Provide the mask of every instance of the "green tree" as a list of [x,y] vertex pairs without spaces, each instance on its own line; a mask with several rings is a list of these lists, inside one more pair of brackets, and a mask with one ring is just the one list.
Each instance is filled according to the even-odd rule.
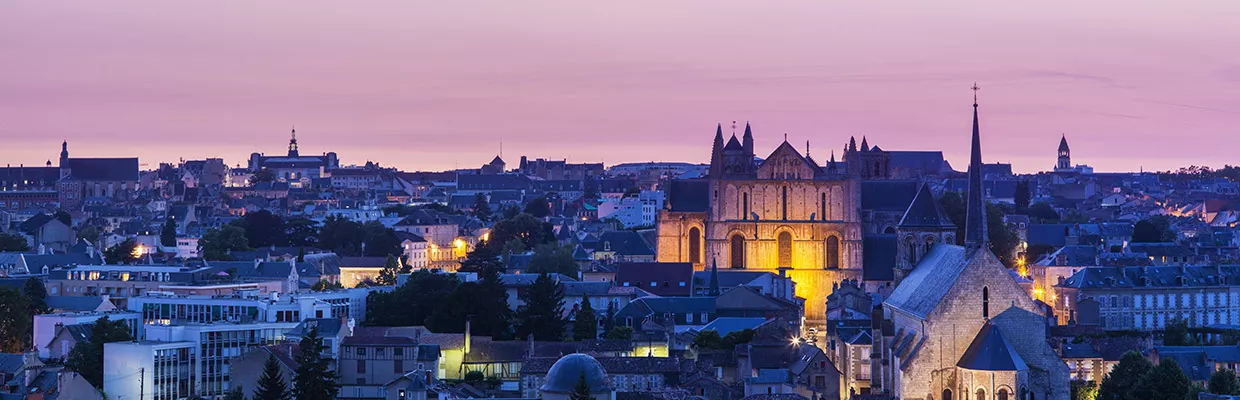
[[324,222],[318,234],[319,246],[342,256],[362,256],[362,244],[366,238],[366,233],[362,225],[345,218],[329,216]]
[[325,349],[316,326],[306,334],[299,343],[300,353],[295,358],[298,364],[293,380],[293,397],[299,400],[333,400],[339,390],[338,376],[335,371],[331,368],[332,360],[324,356]]
[[0,251],[9,252],[20,252],[29,251],[30,249],[29,245],[25,237],[14,234],[0,233]]
[[257,248],[288,245],[288,229],[282,217],[265,210],[261,210],[246,214],[243,218],[235,220],[231,224],[243,228],[250,248]]
[[254,186],[260,183],[267,182],[271,182],[275,181],[277,177],[274,172],[266,168],[264,168],[257,171],[252,174],[248,181],[251,186]]
[[385,286],[393,286],[397,284],[397,275],[399,272],[400,266],[396,258],[396,257],[389,255],[385,261],[384,265],[377,278],[376,283]]
[[311,286],[311,290],[321,292],[321,291],[336,290],[343,289],[343,285],[338,282],[329,281],[325,279],[321,279]]
[[544,218],[550,216],[551,211],[549,202],[546,197],[538,197],[531,200],[525,205],[524,212],[538,218]]
[[401,254],[400,240],[393,229],[388,228],[378,221],[371,221],[361,226],[365,236],[363,241],[364,255],[371,256],[391,256]]
[[741,330],[728,333],[723,339],[727,349],[733,349],[736,345],[750,343],[756,334],[754,330],[746,328]]
[[992,252],[1006,265],[1010,268],[1015,268],[1016,264],[1016,250],[1020,241],[1019,236],[1011,224],[1005,223],[1004,218],[1006,213],[1004,209],[998,206],[990,205],[986,208],[988,229],[988,235]]
[[39,278],[33,277],[29,277],[25,283],[22,292],[29,304],[29,308],[31,316],[47,313],[51,311],[46,301],[48,294],[44,283]]
[[63,210],[58,210],[52,215],[55,219],[61,222],[68,227],[73,227],[72,216],[67,212]]
[[1211,375],[1208,381],[1208,391],[1213,394],[1228,395],[1233,395],[1240,394],[1240,381],[1237,380],[1236,371],[1225,368],[1221,368],[1214,371]]
[[504,219],[509,219],[517,217],[521,212],[520,206],[513,205],[509,205],[503,209],[502,215]]
[[252,250],[246,237],[246,232],[243,228],[232,225],[224,225],[223,227],[208,230],[199,241],[200,253],[204,259],[214,261],[224,261],[233,259],[231,252],[236,251],[247,251]]
[[1030,181],[1023,179],[1017,182],[1014,195],[1015,209],[1016,213],[1023,213],[1028,210],[1032,196],[1030,185]]
[[569,397],[570,400],[592,400],[591,389],[586,379],[585,373],[582,372]]
[[529,214],[522,214],[499,221],[493,226],[487,244],[491,246],[504,246],[514,239],[518,239],[527,247],[535,247],[541,244],[550,243],[555,241],[553,226]]
[[91,324],[91,335],[86,341],[76,344],[68,355],[65,366],[69,369],[78,372],[86,380],[97,388],[102,388],[103,370],[104,344],[132,340],[130,328],[125,320],[112,320],[105,316]]
[[492,211],[488,202],[486,195],[481,192],[475,194],[475,197],[473,206],[472,215],[482,221],[489,221],[492,215]]
[[614,328],[608,331],[604,334],[604,338],[608,339],[627,340],[631,340],[633,332],[633,328],[626,326],[615,326]]
[[1138,352],[1130,351],[1122,356],[1120,361],[1103,380],[1099,388],[1098,399],[1103,400],[1128,400],[1129,392],[1143,376],[1154,368],[1152,363]]
[[172,247],[176,246],[177,233],[176,224],[173,218],[171,216],[165,220],[161,229],[160,240],[160,244],[165,247]]
[[85,240],[90,243],[97,243],[102,233],[100,229],[96,226],[92,225],[84,225],[78,230],[77,234],[77,238]]
[[723,338],[716,330],[704,330],[699,332],[693,343],[694,347],[704,350],[707,349],[726,349]]
[[1050,204],[1043,202],[1037,202],[1028,207],[1028,214],[1033,223],[1057,223],[1060,219],[1060,215]]
[[951,221],[956,227],[956,234],[957,244],[963,244],[965,227],[966,211],[967,207],[963,198],[958,192],[952,191],[945,191],[938,199],[945,213]]
[[1174,238],[1174,233],[1170,233],[1169,224],[1166,219],[1155,219],[1154,218],[1139,221],[1134,225],[1133,232],[1132,241],[1137,243],[1148,242],[1171,242]]
[[573,326],[573,338],[578,341],[589,339],[596,339],[598,334],[598,322],[596,313],[589,301],[588,295],[583,295],[580,308],[574,314],[575,320]]
[[1192,340],[1188,332],[1188,321],[1178,318],[1174,318],[1167,322],[1164,328],[1164,345],[1171,346],[1175,346],[1192,345]]
[[562,246],[552,243],[537,245],[534,249],[534,253],[530,260],[528,273],[546,273],[550,274],[557,273],[573,278],[577,278],[579,274],[579,269],[573,257],[573,249],[566,246]]
[[[367,303],[367,325],[376,326],[406,326],[425,325],[428,317],[435,312],[445,313],[437,309],[457,306],[449,299],[462,283],[454,275],[430,272],[426,270],[413,271],[405,284],[390,292],[373,292],[368,295]],[[462,313],[461,324],[463,329],[463,317]]]
[[563,318],[563,289],[559,283],[544,273],[539,276],[519,297],[526,303],[518,307],[516,314],[516,329],[517,337],[522,338],[532,334],[536,340],[557,341],[563,339],[566,322]]
[[1191,382],[1175,361],[1169,358],[1162,358],[1158,365],[1147,372],[1139,379],[1129,394],[1129,398],[1140,400],[1151,400],[1186,399],[1191,389]]
[[226,400],[246,400],[246,397],[242,387],[239,385],[237,385],[232,387],[225,395],[223,399]]
[[603,332],[605,333],[611,331],[615,326],[615,321],[617,310],[617,303],[613,300],[608,302],[608,306],[604,314],[602,325]]
[[135,262],[139,259],[135,254],[137,251],[137,243],[132,239],[126,239],[126,240],[105,250],[103,254],[106,263],[111,264],[130,264]]
[[269,355],[264,365],[263,372],[257,384],[257,388],[253,395],[252,400],[289,400],[291,395],[288,385],[284,380],[278,362],[274,356]]
[[33,325],[30,310],[30,305],[25,296],[15,290],[5,287],[0,287],[0,353],[21,353],[29,349],[30,337]]
[[1091,382],[1084,382],[1074,380],[1070,382],[1070,400],[1096,400],[1098,395],[1098,386]]
[[318,223],[305,217],[293,217],[284,222],[285,234],[285,239],[288,245],[301,247],[318,245],[318,236],[319,232]]

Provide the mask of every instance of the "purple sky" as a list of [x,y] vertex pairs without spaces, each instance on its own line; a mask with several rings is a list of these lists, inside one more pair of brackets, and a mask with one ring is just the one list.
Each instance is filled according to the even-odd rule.
[[1051,168],[1060,133],[1067,134],[1076,161],[1103,171],[1172,168],[1192,164],[1240,164],[1240,1],[1222,0],[1180,2],[923,0],[767,2],[743,1],[365,1],[15,1],[4,4],[0,21],[0,163],[38,165],[57,156],[61,139],[68,139],[74,157],[139,156],[151,169],[160,162],[216,156],[236,165],[252,152],[283,153],[289,128],[296,124],[303,153],[338,152],[346,164],[372,160],[406,169],[434,170],[478,166],[495,156],[502,136],[505,159],[513,165],[520,156],[566,158],[571,162],[707,161],[716,122],[752,121],[760,157],[773,150],[785,134],[799,149],[810,139],[812,155],[822,162],[854,134],[889,150],[941,150],[958,170],[966,164],[972,82],[980,83],[984,156],[987,162],[1012,162],[1019,172]]

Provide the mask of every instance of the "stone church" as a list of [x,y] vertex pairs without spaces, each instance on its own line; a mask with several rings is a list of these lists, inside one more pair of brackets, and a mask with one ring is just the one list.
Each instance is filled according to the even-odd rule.
[[854,138],[844,146],[843,162],[836,162],[834,151],[826,165],[819,165],[808,153],[802,154],[785,139],[764,159],[755,158],[755,137],[748,123],[740,140],[734,133],[725,144],[722,126],[716,128],[707,178],[674,181],[667,184],[668,200],[657,221],[657,262],[691,262],[700,271],[715,263],[721,268],[768,271],[791,277],[796,285],[796,295],[805,299],[805,319],[811,326],[825,322],[825,299],[834,285],[845,279],[861,281],[868,291],[886,293],[936,243],[954,243],[956,228],[947,218],[928,187],[919,181],[891,180],[890,154],[863,138],[859,148]]
[[1069,398],[1069,369],[1046,341],[1046,319],[1041,308],[1020,286],[989,248],[982,185],[980,138],[975,101],[965,237],[965,245],[935,244],[874,312],[871,392],[889,392],[902,399],[952,400],[957,399],[1039,400]]

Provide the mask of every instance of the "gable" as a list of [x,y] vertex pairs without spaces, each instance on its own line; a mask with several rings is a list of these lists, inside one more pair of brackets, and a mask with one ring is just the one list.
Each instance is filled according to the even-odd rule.
[[819,168],[804,157],[785,141],[766,158],[758,169],[757,175],[759,179],[813,179]]

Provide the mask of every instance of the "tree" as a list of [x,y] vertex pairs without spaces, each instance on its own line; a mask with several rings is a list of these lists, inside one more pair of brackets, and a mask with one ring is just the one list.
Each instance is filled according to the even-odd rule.
[[311,291],[322,291],[343,289],[343,286],[338,282],[333,282],[323,279],[321,279],[311,286]]
[[1162,358],[1158,365],[1142,376],[1132,388],[1129,394],[1129,398],[1145,400],[1185,399],[1191,390],[1191,382],[1173,358]]
[[133,339],[130,333],[130,328],[125,320],[112,320],[105,316],[92,324],[90,337],[86,341],[76,344],[68,355],[65,366],[69,369],[77,372],[90,383],[98,388],[102,388],[103,370],[104,344],[114,342],[129,341]]
[[527,247],[535,247],[541,244],[550,243],[555,241],[553,226],[529,214],[520,214],[516,216],[499,221],[492,227],[488,241],[488,246],[504,246],[514,239],[518,239]]
[[726,349],[723,339],[716,330],[702,330],[694,340],[693,346],[703,350],[708,349]]
[[285,234],[285,240],[288,245],[301,247],[310,246],[314,246],[318,244],[318,223],[305,217],[294,217],[284,222]]
[[598,334],[598,322],[596,313],[589,301],[588,295],[583,295],[580,308],[574,314],[575,320],[573,326],[573,338],[578,341],[588,339],[596,339]]
[[83,225],[78,231],[76,236],[80,239],[85,240],[90,243],[97,243],[102,233],[100,229],[96,226],[92,225]]
[[1221,368],[1214,371],[1209,378],[1207,388],[1209,393],[1223,395],[1233,395],[1240,394],[1240,381],[1237,380],[1236,371],[1229,369]]
[[398,255],[402,253],[400,244],[401,242],[394,230],[388,228],[378,221],[371,221],[361,226],[364,234],[363,244],[364,255],[371,256],[387,256]]
[[987,221],[987,231],[990,242],[991,250],[1002,262],[1010,268],[1014,268],[1016,264],[1015,250],[1020,242],[1019,236],[1011,225],[1004,221],[1005,211],[998,206],[990,205],[986,207]]
[[14,234],[0,233],[0,251],[9,252],[20,252],[29,251],[30,249],[29,245],[25,237]]
[[177,233],[176,224],[173,218],[169,217],[164,222],[161,230],[160,239],[161,245],[165,247],[172,247],[176,246]]
[[1188,321],[1178,318],[1174,318],[1167,322],[1164,328],[1164,345],[1171,346],[1176,346],[1191,345],[1192,340],[1188,333]]
[[591,394],[591,389],[586,379],[586,374],[582,372],[569,397],[570,400],[590,400],[594,398]]
[[1016,185],[1014,194],[1015,210],[1018,213],[1026,212],[1029,207],[1032,196],[1030,186],[1030,182],[1026,180],[1019,180]]
[[25,296],[15,290],[5,287],[0,287],[0,353],[22,353],[29,348],[30,337],[32,329],[32,318],[30,312],[30,305]]
[[566,246],[561,246],[553,243],[549,243],[536,246],[533,255],[530,260],[528,273],[558,273],[573,278],[577,278],[579,274],[579,269],[573,257],[573,249]]
[[137,243],[132,239],[126,239],[126,240],[105,250],[103,254],[105,261],[109,264],[128,264],[136,262],[140,256],[137,254]]
[[952,191],[945,191],[939,198],[939,202],[947,216],[956,227],[956,234],[957,244],[963,244],[965,227],[966,227],[965,221],[967,212],[964,199],[958,192]]
[[1070,400],[1096,400],[1098,395],[1098,389],[1097,385],[1091,382],[1086,382],[1074,380],[1070,382]]
[[551,212],[550,205],[546,197],[538,197],[531,200],[525,205],[524,212],[538,218],[544,218],[550,216]]
[[513,205],[509,205],[503,209],[503,219],[509,219],[517,217],[521,212],[520,206]]
[[525,304],[519,307],[516,314],[516,335],[523,338],[532,334],[536,340],[557,341],[563,338],[566,321],[562,318],[564,302],[563,297],[563,289],[558,282],[552,279],[550,275],[543,273],[520,296]]
[[325,350],[316,326],[305,335],[299,343],[300,353],[295,358],[298,365],[293,380],[293,397],[299,400],[333,400],[339,390],[338,376],[331,368],[332,360],[323,356]]
[[1153,364],[1138,352],[1130,351],[1123,355],[1120,361],[1103,380],[1099,388],[1098,399],[1103,400],[1127,400],[1129,392],[1146,373],[1153,369]]
[[1059,214],[1050,204],[1044,202],[1040,202],[1029,205],[1027,212],[1032,221],[1036,223],[1057,223],[1061,218]]
[[397,259],[393,256],[389,255],[385,261],[384,265],[377,278],[376,283],[385,286],[395,286],[397,283],[397,276],[400,267]]
[[218,260],[224,261],[233,259],[231,251],[248,251],[253,249],[248,244],[249,242],[247,238],[245,229],[232,225],[224,225],[222,227],[208,230],[199,241],[201,255],[204,259],[214,261]]
[[68,227],[72,227],[73,225],[72,220],[72,216],[67,212],[63,210],[58,210],[52,215],[55,219],[61,222]]
[[[413,271],[405,284],[390,292],[373,292],[368,295],[367,304],[367,325],[376,326],[406,326],[425,325],[428,317],[440,308],[452,306],[450,298],[461,283],[454,275],[430,272],[425,270]],[[471,302],[476,300],[470,299],[466,302]],[[463,329],[463,317],[461,324]]]
[[604,333],[609,332],[615,327],[615,319],[617,311],[617,306],[615,301],[608,301],[608,306],[605,312],[602,325],[603,324],[602,328]]
[[257,384],[257,388],[253,395],[252,400],[289,400],[290,396],[290,390],[281,373],[279,363],[273,355],[269,355],[264,365],[263,372]]
[[242,219],[235,220],[230,224],[244,228],[249,247],[258,248],[273,246],[282,246],[288,244],[287,233],[287,228],[283,218],[266,210],[262,210],[246,214]]
[[1165,218],[1151,218],[1139,221],[1134,225],[1132,241],[1136,243],[1149,242],[1169,242],[1174,240],[1175,234],[1170,231],[1169,221]]
[[260,183],[265,182],[271,182],[275,181],[277,177],[274,172],[266,168],[264,168],[259,170],[252,174],[248,181],[251,186],[254,186]]
[[479,191],[475,196],[472,213],[473,216],[483,221],[489,221],[492,214],[492,211],[488,202],[486,195]]
[[604,338],[608,339],[627,340],[631,340],[633,331],[632,327],[624,326],[617,326],[612,329],[608,331],[604,334]]
[[29,277],[25,283],[22,292],[29,304],[30,315],[32,316],[47,313],[51,311],[46,301],[48,293],[44,284],[41,280],[35,277]]
[[362,256],[362,244],[366,237],[362,225],[344,218],[333,216],[329,216],[324,222],[319,232],[318,239],[319,246],[342,256]]
[[240,384],[232,387],[225,395],[223,399],[226,400],[246,400],[245,394]]

